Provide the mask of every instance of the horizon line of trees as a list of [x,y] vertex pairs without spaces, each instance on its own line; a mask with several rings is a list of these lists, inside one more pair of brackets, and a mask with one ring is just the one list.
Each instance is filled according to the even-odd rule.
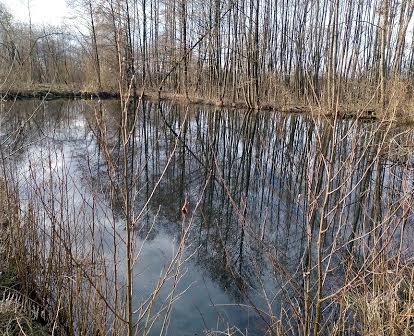
[[0,43],[1,81],[12,86],[39,84],[53,84],[109,90],[160,90],[187,96],[195,96],[234,102],[243,101],[253,107],[276,101],[320,102],[333,109],[338,103],[373,100],[385,106],[387,102],[390,88],[400,82],[406,98],[412,97],[414,77],[414,2],[410,0],[250,0],[96,0],[72,0],[70,4],[75,12],[76,19],[65,27],[42,28],[27,24],[15,23],[5,7],[0,6]]

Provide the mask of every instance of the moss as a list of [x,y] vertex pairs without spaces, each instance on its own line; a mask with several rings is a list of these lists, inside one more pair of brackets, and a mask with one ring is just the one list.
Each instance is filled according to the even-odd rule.
[[22,314],[18,312],[18,307],[14,307],[13,304],[0,303],[0,336],[13,335],[24,335],[37,336],[50,335],[46,327],[41,325],[38,323],[33,321]]
[[47,327],[38,322],[33,320],[27,313],[23,312],[18,302],[11,300],[4,300],[3,294],[9,287],[17,291],[21,289],[21,284],[18,278],[16,267],[8,266],[10,267],[0,274],[0,336],[17,335],[37,336],[50,335]]
[[[9,267],[9,268],[0,274],[0,286],[10,288],[17,289],[21,286],[18,280],[17,271],[14,267]],[[0,292],[2,292],[1,289]]]

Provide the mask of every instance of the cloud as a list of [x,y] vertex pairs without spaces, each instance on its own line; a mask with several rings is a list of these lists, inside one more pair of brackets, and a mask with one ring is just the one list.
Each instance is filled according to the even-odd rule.
[[[61,24],[64,18],[68,13],[68,9],[66,5],[65,0],[29,0],[31,18],[32,24],[47,24],[56,25]],[[9,9],[11,13],[17,21],[25,22],[29,23],[29,13],[27,4],[27,0],[0,0]]]

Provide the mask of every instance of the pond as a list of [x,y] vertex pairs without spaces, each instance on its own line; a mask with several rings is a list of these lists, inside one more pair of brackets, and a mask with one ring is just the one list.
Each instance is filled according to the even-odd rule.
[[[412,132],[376,122],[327,119],[311,115],[220,109],[201,105],[181,106],[166,102],[159,104],[148,101],[138,104],[128,116],[128,145],[123,145],[119,101],[56,101],[23,101],[3,104],[0,128],[4,162],[10,178],[18,188],[23,212],[35,212],[41,237],[48,243],[38,251],[40,260],[46,261],[50,253],[60,247],[70,248],[76,266],[89,264],[100,275],[96,278],[108,303],[118,311],[124,310],[125,279],[126,193],[133,231],[133,309],[138,329],[152,335],[201,335],[208,331],[231,331],[238,335],[261,335],[284,317],[291,318],[304,303],[303,291],[306,274],[315,272],[317,228],[323,218],[326,232],[323,238],[323,267],[327,268],[324,292],[328,294],[344,285],[345,269],[342,263],[350,254],[356,261],[363,260],[372,246],[387,246],[388,251],[403,251],[404,256],[412,255],[412,211],[407,202],[411,201],[413,187]],[[110,329],[117,323],[113,315],[103,323]],[[81,317],[73,317],[75,328],[81,328]],[[66,275],[69,283],[76,277],[74,272]],[[84,307],[95,304],[87,300]],[[306,266],[309,255],[314,256]]]

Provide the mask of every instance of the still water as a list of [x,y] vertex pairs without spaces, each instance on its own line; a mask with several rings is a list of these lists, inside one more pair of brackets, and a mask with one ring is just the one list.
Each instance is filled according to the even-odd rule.
[[[356,236],[369,232],[371,223],[386,218],[397,243],[410,254],[411,228],[404,227],[404,236],[399,228],[402,211],[396,206],[412,189],[412,156],[404,149],[412,140],[412,133],[396,129],[391,131],[374,122],[359,122],[347,119],[335,122],[300,114],[238,111],[199,106],[182,107],[164,102],[159,106],[150,102],[141,103],[131,116],[127,161],[124,154],[120,130],[120,105],[118,101],[93,102],[79,101],[27,101],[3,104],[0,128],[4,158],[20,188],[22,203],[33,207],[44,227],[54,226],[47,208],[67,226],[59,231],[72,241],[74,254],[93,256],[108,265],[117,265],[117,273],[106,270],[108,297],[117,289],[121,294],[125,290],[124,259],[125,218],[123,208],[124,169],[126,161],[134,229],[134,313],[138,321],[141,313],[139,307],[151,295],[179,249],[179,243],[185,235],[183,253],[161,288],[154,304],[154,311],[163,307],[174,297],[167,331],[168,335],[201,335],[208,331],[233,330],[236,334],[261,335],[272,323],[271,316],[292,315],[292,301],[300,307],[304,257],[307,240],[307,226],[320,218],[317,202],[326,182],[324,155],[328,156],[333,171],[326,215],[328,233],[325,244],[327,252],[335,241],[333,263],[348,253],[364,255],[364,248],[350,243]],[[340,283],[343,270],[338,267],[328,275],[325,290],[329,291]],[[151,324],[151,334],[159,335],[164,321],[163,314]],[[379,150],[385,134],[392,138],[383,149]],[[102,116],[105,126],[99,128],[96,123]]]

